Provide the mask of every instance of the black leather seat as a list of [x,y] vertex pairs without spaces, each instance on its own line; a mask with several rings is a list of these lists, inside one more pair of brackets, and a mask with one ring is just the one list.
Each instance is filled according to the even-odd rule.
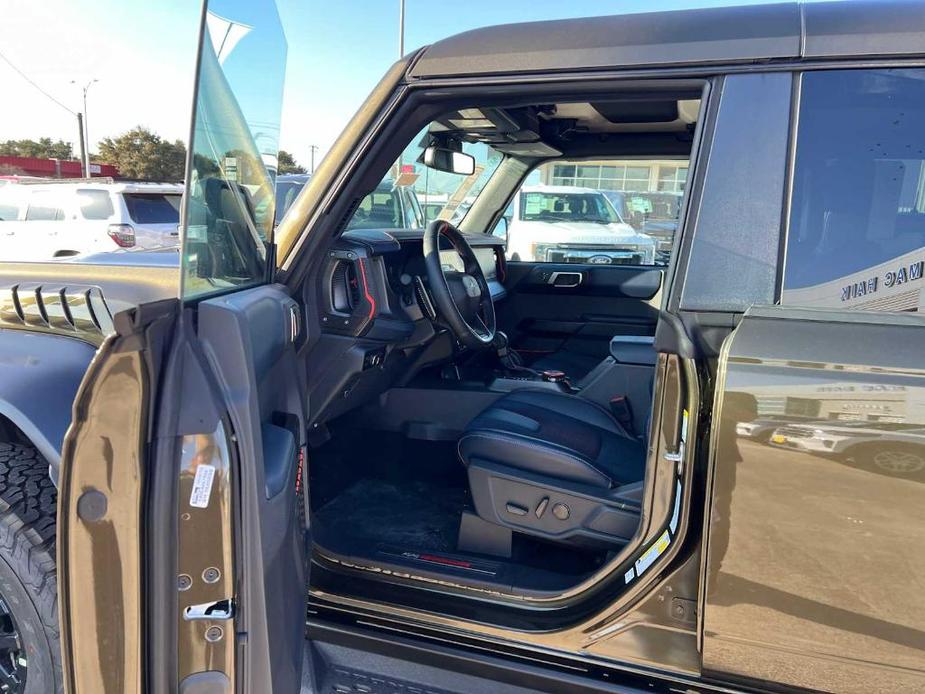
[[458,444],[459,454],[469,473],[470,488],[477,514],[484,520],[551,539],[570,539],[582,536],[599,539],[629,539],[638,523],[638,511],[632,507],[640,501],[646,463],[646,445],[626,432],[607,411],[586,399],[550,390],[524,389],[510,393],[497,401],[469,424]]

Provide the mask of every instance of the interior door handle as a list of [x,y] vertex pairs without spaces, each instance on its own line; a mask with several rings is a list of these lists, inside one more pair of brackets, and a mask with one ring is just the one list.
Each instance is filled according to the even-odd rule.
[[565,271],[555,271],[551,273],[548,284],[560,288],[573,288],[579,286],[583,280],[583,274],[579,272]]

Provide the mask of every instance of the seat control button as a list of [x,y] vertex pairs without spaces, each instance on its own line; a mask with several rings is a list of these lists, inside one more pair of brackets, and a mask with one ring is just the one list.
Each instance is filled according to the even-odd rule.
[[549,497],[544,497],[537,506],[535,510],[535,514],[537,518],[541,518],[547,507],[549,502]]
[[568,519],[570,515],[570,511],[568,506],[563,503],[557,503],[553,506],[552,511],[553,515],[558,519],[563,521]]
[[527,508],[511,502],[506,503],[506,509],[508,513],[515,515],[522,516],[527,514],[528,510]]

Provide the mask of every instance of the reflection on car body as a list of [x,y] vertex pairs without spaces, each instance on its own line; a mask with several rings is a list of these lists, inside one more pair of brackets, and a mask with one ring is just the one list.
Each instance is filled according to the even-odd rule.
[[925,429],[921,425],[878,421],[829,421],[804,424],[790,424],[776,428],[770,437],[771,445],[850,461],[878,473],[899,476],[916,476],[925,471]]

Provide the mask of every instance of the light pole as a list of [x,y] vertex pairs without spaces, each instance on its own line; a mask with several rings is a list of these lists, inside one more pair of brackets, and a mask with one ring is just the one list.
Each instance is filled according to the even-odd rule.
[[[83,165],[85,176],[89,178],[91,176],[90,171],[90,142],[88,128],[87,99],[87,93],[91,85],[100,80],[93,78],[82,87],[83,105],[83,142],[81,147],[83,158]],[[70,84],[77,84],[76,80],[72,80]]]
[[405,0],[399,0],[399,58],[404,57],[404,37],[405,15]]

